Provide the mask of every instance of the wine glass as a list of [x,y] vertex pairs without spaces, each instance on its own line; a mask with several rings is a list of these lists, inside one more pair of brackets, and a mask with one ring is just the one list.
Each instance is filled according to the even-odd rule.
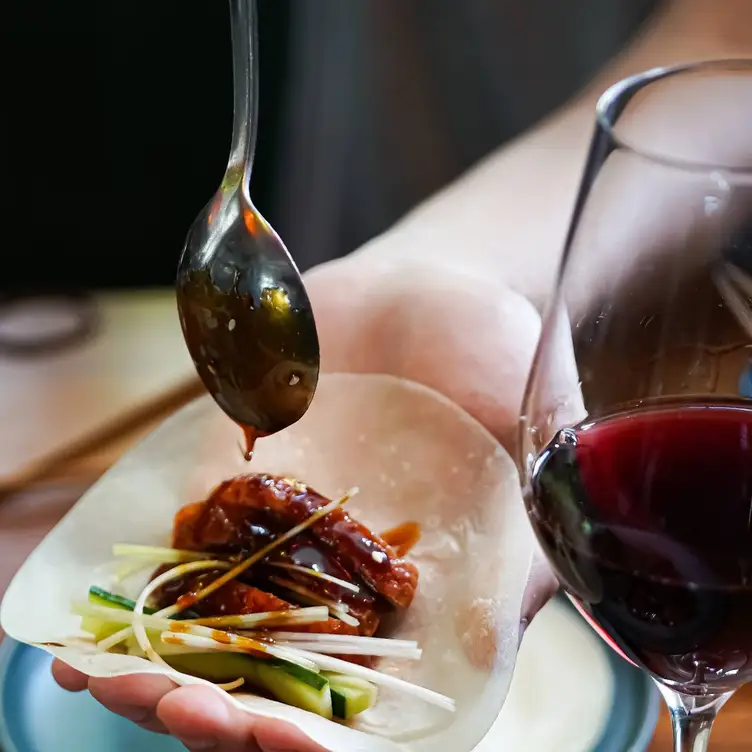
[[538,540],[564,589],[588,621],[625,658],[651,674],[671,710],[677,751],[704,752],[716,713],[738,687],[752,679],[752,396],[749,385],[752,338],[752,60],[707,62],[652,70],[622,81],[608,90],[597,105],[595,130],[553,294],[547,310],[522,409],[520,470],[527,512]]

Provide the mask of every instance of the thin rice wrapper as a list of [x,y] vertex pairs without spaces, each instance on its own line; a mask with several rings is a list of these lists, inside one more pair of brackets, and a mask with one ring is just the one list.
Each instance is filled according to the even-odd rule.
[[79,629],[80,618],[71,613],[71,602],[85,598],[90,584],[107,587],[113,544],[124,542],[169,547],[174,515],[182,505],[205,498],[218,483],[241,473],[262,472],[297,478],[333,499],[355,485],[361,490],[346,509],[376,533],[411,519],[421,524],[423,537],[408,557],[419,567],[420,579],[415,599],[393,637],[418,641],[424,652],[420,662],[382,659],[377,668],[456,699],[454,714],[391,688],[379,688],[379,701],[348,726],[243,691],[229,695],[230,701],[250,712],[291,722],[331,752],[470,751],[494,723],[508,691],[518,646],[521,604],[532,555],[532,537],[524,513],[515,465],[503,448],[481,425],[448,399],[417,384],[382,375],[323,374],[309,413],[288,430],[259,442],[251,465],[242,460],[239,430],[207,396],[174,415],[124,457],[88,491],[24,564],[7,591],[0,614],[3,629],[14,639],[41,647],[89,676],[108,677],[142,673],[166,673],[179,684],[208,683],[132,656],[97,652]]

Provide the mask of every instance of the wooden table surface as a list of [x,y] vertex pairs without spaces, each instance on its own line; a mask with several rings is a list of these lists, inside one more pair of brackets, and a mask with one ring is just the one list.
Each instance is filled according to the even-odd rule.
[[[0,599],[15,571],[44,535],[61,517],[89,484],[94,480],[127,448],[154,428],[154,424],[145,423],[99,451],[69,465],[63,478],[59,481],[36,487],[6,498],[0,505]],[[743,690],[722,709],[712,737],[711,752],[739,752],[752,750],[752,685]],[[668,713],[663,711],[649,752],[672,752],[671,731]],[[26,439],[35,434],[43,437],[48,426],[41,420],[26,421],[23,429]],[[3,446],[11,437],[6,426]]]

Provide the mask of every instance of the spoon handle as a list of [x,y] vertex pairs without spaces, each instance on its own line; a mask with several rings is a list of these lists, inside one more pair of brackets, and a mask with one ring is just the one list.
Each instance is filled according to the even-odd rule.
[[253,162],[257,129],[258,95],[258,69],[256,35],[257,20],[255,0],[230,0],[230,13],[232,44],[234,103],[234,112],[232,144],[228,165],[227,176],[234,183],[242,176],[244,187],[248,189]]

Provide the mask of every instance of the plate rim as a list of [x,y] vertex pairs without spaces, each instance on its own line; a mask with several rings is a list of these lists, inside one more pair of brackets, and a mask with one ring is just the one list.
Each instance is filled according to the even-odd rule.
[[[642,686],[644,694],[642,721],[635,725],[631,740],[624,740],[630,745],[624,748],[624,752],[644,752],[649,746],[654,736],[662,707],[662,700],[659,692],[647,672],[631,666],[611,649],[593,632],[607,656],[615,684],[615,691],[610,713],[604,724],[603,730],[599,739],[592,752],[599,752],[608,739],[615,718],[619,716],[622,710],[619,698],[622,692],[620,679],[628,674],[632,674],[634,683]],[[573,610],[572,604],[566,604]]]

